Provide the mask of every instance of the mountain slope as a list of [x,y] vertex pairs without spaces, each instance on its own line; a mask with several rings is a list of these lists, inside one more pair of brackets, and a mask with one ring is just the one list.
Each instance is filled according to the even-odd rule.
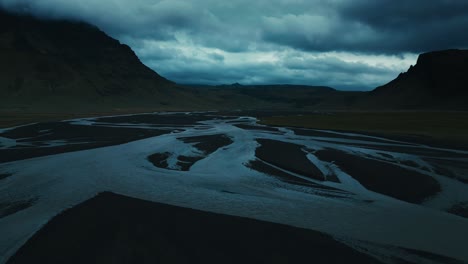
[[166,106],[178,103],[177,99],[182,90],[174,89],[175,85],[141,63],[133,51],[127,46],[108,36],[97,28],[91,25],[79,22],[51,20],[43,20],[30,16],[13,14],[0,10],[0,53],[3,63],[0,63],[0,102],[3,108],[30,108],[35,110],[42,109],[63,109],[64,107],[95,110],[106,109],[117,107],[151,107]]
[[437,51],[421,54],[419,57],[415,66],[411,66],[407,72],[400,74],[397,78],[385,85],[378,87],[368,95],[366,104],[371,107],[385,107],[395,109],[440,109],[459,110],[468,109],[466,102],[468,98],[468,50],[454,50]]

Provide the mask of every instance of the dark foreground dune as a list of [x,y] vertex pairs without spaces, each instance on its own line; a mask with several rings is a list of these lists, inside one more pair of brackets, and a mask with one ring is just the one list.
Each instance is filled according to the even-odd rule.
[[101,193],[96,197],[66,211],[53,219],[27,242],[7,263],[303,263],[380,263],[374,259],[358,252],[326,235],[318,232],[244,218],[199,211],[140,200],[110,193]]

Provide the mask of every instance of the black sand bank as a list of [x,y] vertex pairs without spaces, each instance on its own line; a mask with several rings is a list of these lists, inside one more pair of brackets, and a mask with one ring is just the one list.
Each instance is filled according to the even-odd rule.
[[10,259],[7,263],[301,263],[305,262],[316,263],[380,263],[374,259],[358,252],[322,233],[283,225],[244,218],[199,211],[140,200],[110,193],[102,193],[96,197],[66,211],[53,219],[37,233]]

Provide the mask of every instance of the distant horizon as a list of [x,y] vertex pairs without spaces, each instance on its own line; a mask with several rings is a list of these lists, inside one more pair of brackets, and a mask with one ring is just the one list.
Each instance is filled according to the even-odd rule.
[[[352,87],[342,88],[342,85],[333,86],[317,84],[299,83],[243,83],[236,81],[231,83],[207,82],[203,83],[203,82],[196,83],[178,82],[174,82],[179,85],[192,86],[214,86],[212,87],[221,86],[232,86],[237,84],[243,86],[271,86],[280,85],[289,86],[287,85],[296,86],[323,87],[327,87],[340,91],[348,91],[365,92],[374,90],[379,87],[387,84],[398,77],[398,74],[391,79],[386,82],[376,86],[368,86],[364,87],[364,86],[360,89],[357,87]],[[418,54],[418,58],[421,54],[436,52],[452,50],[468,50],[467,48],[449,48],[450,49],[428,51]],[[410,67],[404,71],[400,72],[399,74],[408,72],[409,68],[415,66],[416,62],[414,64],[410,65]]]
[[174,82],[178,85],[195,87],[193,86],[204,87],[202,86],[211,87],[224,87],[222,86],[231,87],[238,85],[243,87],[258,86],[301,86],[313,88],[315,87],[319,87],[330,88],[339,91],[361,92],[371,91],[378,87],[379,86],[366,90],[356,90],[340,89],[336,87],[334,87],[323,85],[300,84],[284,83],[258,83],[246,84],[237,82],[231,83],[212,84],[200,83],[182,83]]

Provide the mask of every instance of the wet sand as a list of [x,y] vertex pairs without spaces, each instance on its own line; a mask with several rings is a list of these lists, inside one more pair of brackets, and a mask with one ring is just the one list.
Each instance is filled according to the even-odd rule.
[[265,126],[258,126],[243,124],[236,124],[235,126],[242,129],[249,130],[256,130],[272,132],[279,132],[279,129],[273,127]]
[[358,252],[323,233],[267,222],[194,210],[140,200],[110,193],[101,193],[100,195],[64,212],[53,219],[31,238],[7,263],[186,263],[301,263],[305,262],[318,263],[381,263],[368,256]]
[[468,219],[468,203],[464,202],[466,203],[460,203],[455,205],[447,210],[447,212],[463,217]]
[[225,117],[220,115],[216,113],[211,114],[209,113],[192,113],[188,114],[184,113],[172,113],[168,112],[168,113],[161,115],[150,114],[146,114],[126,116],[104,117],[95,119],[96,122],[114,123],[145,124],[166,125],[176,126],[187,125],[194,125],[201,121],[205,121],[215,119],[230,119],[230,117]]
[[441,187],[437,181],[431,177],[417,172],[408,170],[390,163],[361,157],[336,150],[330,149],[317,151],[314,154],[321,160],[334,163],[347,173],[357,180],[368,189],[377,192],[405,201],[413,203],[421,203],[427,198],[439,192]]
[[222,134],[219,134],[215,135],[203,136],[189,137],[185,137],[177,138],[185,143],[195,143],[193,146],[202,151],[207,155],[212,153],[218,149],[224,147],[233,143],[233,141],[228,137]]
[[[391,141],[387,140],[370,137],[363,136],[357,135],[347,135],[343,134],[333,133],[335,131],[321,131],[309,129],[293,128],[290,129],[294,131],[294,133],[297,135],[313,137],[319,137],[330,138],[331,141],[334,138],[340,139],[357,140],[372,142],[381,143],[388,143]],[[414,144],[408,143],[406,144],[410,145]],[[400,144],[404,144],[406,143],[402,143]]]
[[[233,141],[228,137],[222,134],[218,134],[214,135],[203,136],[189,137],[185,137],[177,138],[185,143],[194,144],[192,145],[203,153],[202,155],[191,156],[187,156],[181,155],[177,156],[177,166],[178,166],[177,170],[188,171],[197,161],[201,160],[210,154],[221,148],[233,143]],[[156,153],[151,155],[147,158],[154,166],[165,169],[174,169],[169,167],[167,160],[172,154],[168,152],[163,153]]]
[[266,116],[262,118],[261,123],[277,126],[282,126],[339,131],[369,135],[410,142],[444,148],[463,149],[468,150],[468,112],[434,111],[404,111],[382,112],[334,112],[326,113],[322,112],[310,113],[305,112],[300,115],[289,114],[289,115],[280,114],[270,117]]
[[192,166],[198,161],[203,159],[205,157],[201,156],[193,157],[181,155],[182,156],[178,156],[178,160],[177,164],[180,168],[181,171],[189,171]]
[[261,146],[257,148],[255,153],[256,157],[263,161],[264,161],[289,171],[295,173],[318,180],[324,181],[325,177],[321,171],[312,163],[306,158],[306,153],[301,150],[302,146],[290,143],[280,141],[265,139],[258,139],[258,141]]
[[257,159],[258,160],[251,161],[247,166],[252,169],[275,177],[285,182],[292,184],[311,187],[321,189],[334,191],[343,193],[344,191],[331,187],[314,183],[288,173],[269,165],[262,161]]
[[151,155],[147,158],[155,167],[167,169],[168,167],[167,159],[170,157],[170,153],[166,152],[164,153],[156,153]]
[[[401,153],[405,153],[414,155],[430,157],[458,158],[468,158],[467,154],[458,153],[441,149],[429,149],[423,146],[422,147],[414,146],[413,147],[409,146],[401,145],[402,146],[396,145],[379,145],[363,143],[358,143],[348,142],[350,143],[345,143],[345,145],[377,150],[393,152]],[[329,140],[317,140],[323,142],[336,143],[335,141]]]
[[33,199],[27,199],[29,200],[24,200],[16,201],[8,203],[0,203],[0,219],[7,216],[15,213],[30,207],[37,200]]
[[[229,146],[237,134],[249,134],[249,157],[257,156],[254,160],[242,161],[236,168],[242,168],[247,175],[246,166],[282,181],[270,180],[271,186],[318,195],[327,195],[331,198],[349,199],[350,205],[354,202],[352,193],[342,190],[307,181],[306,177],[321,181],[338,181],[335,168],[340,168],[362,184],[367,189],[411,203],[420,203],[440,191],[440,186],[433,178],[424,174],[434,168],[436,173],[462,181],[463,163],[468,154],[427,148],[411,143],[390,143],[395,145],[378,145],[388,141],[356,135],[340,135],[329,132],[294,129],[296,133],[311,137],[297,137],[289,133],[281,136],[276,128],[256,126],[252,119],[239,120],[239,112],[223,124],[238,126],[245,131],[223,125],[218,128],[216,123],[203,125],[196,122],[224,118],[215,114],[190,114],[146,115],[101,118],[97,121],[110,122],[93,125],[73,125],[66,122],[53,122],[17,128],[3,133],[21,143],[33,143],[31,147],[0,148],[0,159],[13,160],[124,143],[135,140],[173,132],[172,136],[190,145],[180,144],[175,170],[189,170],[194,163],[223,148],[229,152],[239,145]],[[176,263],[237,263],[241,262],[264,263],[295,263],[307,260],[319,263],[369,263],[371,259],[321,233],[243,218],[220,215],[142,201],[113,194],[105,193],[56,217],[28,242],[12,259],[11,263],[125,263],[165,262]],[[146,153],[139,158],[149,160],[156,167],[168,169],[168,160],[174,150],[162,137],[162,141],[150,139],[164,146],[157,150],[145,148],[145,141],[135,143]],[[0,215],[9,215],[35,205],[34,201],[25,200],[0,204]],[[467,208],[465,203],[456,204],[461,200],[455,201],[442,209],[466,217]],[[10,169],[10,164],[0,164],[5,167],[0,176],[0,182],[14,182],[17,169]],[[244,195],[235,188],[222,187],[213,191],[236,195]],[[64,146],[47,146],[46,141],[63,140]],[[312,162],[306,157],[308,153],[316,155],[319,160]],[[14,189],[30,191],[18,183]],[[177,177],[178,172],[167,170],[167,174]],[[426,170],[422,172],[413,172],[410,167]],[[47,170],[38,170],[47,179]],[[114,162],[100,159],[106,166]],[[359,140],[364,142],[349,143],[345,140]],[[212,155],[216,159],[223,159],[223,155]],[[356,201],[360,203],[374,201],[369,199]],[[255,140],[261,145],[255,150]],[[346,153],[354,148],[358,153]],[[129,123],[139,126],[146,128],[132,127]],[[328,137],[324,141],[315,137]],[[446,189],[439,196],[448,194]],[[347,258],[340,258],[343,251]],[[255,139],[262,136],[271,139]],[[452,263],[444,259],[440,263]],[[399,260],[394,263],[409,263]],[[236,155],[230,155],[228,162]],[[99,191],[109,190],[107,186]],[[327,140],[332,144],[323,144]],[[324,175],[317,166],[323,169]],[[428,256],[435,259],[439,256]]]
[[9,174],[3,173],[1,174],[0,175],[0,180],[10,177],[12,174],[7,173]]
[[[68,152],[95,148],[121,144],[141,139],[169,133],[171,131],[152,129],[130,128],[119,128],[98,126],[74,125],[67,122],[50,122],[20,127],[0,133],[0,136],[17,140],[18,144],[26,144],[12,148],[0,149],[0,163],[50,155]],[[66,142],[64,145],[48,147],[44,147],[42,142],[54,140],[63,140]]]
[[[468,184],[468,163],[464,163],[459,161],[460,160],[451,160],[442,158],[438,157],[440,158],[425,158],[425,161],[429,162],[434,168],[436,173],[442,176],[444,176],[455,179],[463,183]],[[465,173],[460,173],[456,174],[449,168],[458,168],[464,172]]]

